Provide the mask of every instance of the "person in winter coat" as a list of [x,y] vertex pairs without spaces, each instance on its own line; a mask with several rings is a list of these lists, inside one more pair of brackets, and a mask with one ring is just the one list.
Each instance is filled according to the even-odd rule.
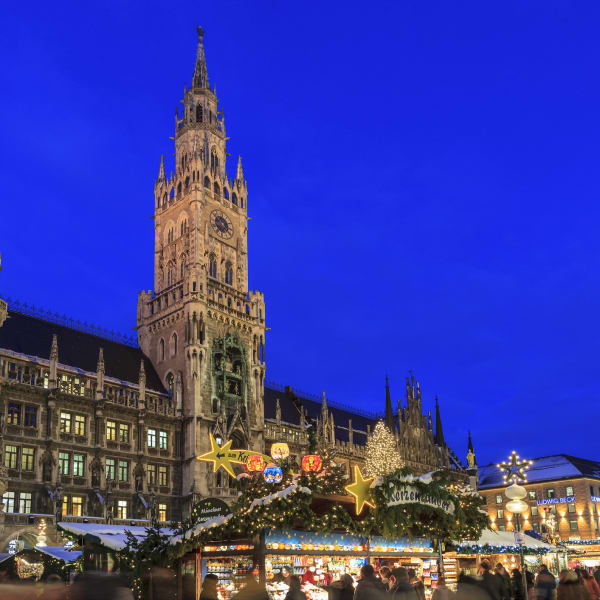
[[259,584],[252,573],[247,573],[244,578],[244,584],[238,593],[234,596],[235,600],[270,600],[264,584]]
[[408,571],[402,567],[392,569],[391,578],[392,585],[389,593],[392,597],[392,600],[418,600],[417,592],[414,585],[410,583],[409,578]]
[[305,593],[301,589],[301,583],[300,578],[296,575],[291,575],[289,581],[289,589],[285,597],[285,600],[307,600]]
[[208,573],[205,577],[203,582],[201,591],[200,596],[200,600],[218,600],[217,588],[218,578],[214,573]]
[[594,570],[593,575],[596,581],[599,585],[600,587],[600,566],[599,566]]
[[488,561],[485,560],[480,563],[479,570],[479,574],[481,578],[479,584],[488,594],[491,600],[504,600],[505,589],[505,585],[501,576],[495,574],[490,571],[490,565]]
[[524,592],[523,587],[522,575],[520,570],[516,568],[512,570],[511,584],[512,594],[512,598],[515,600],[527,600],[527,597]]
[[583,578],[583,581],[587,588],[591,600],[600,600],[600,588],[594,577],[589,573],[587,569],[582,569],[581,574]]
[[417,577],[414,569],[408,569],[407,574],[408,572],[409,581],[415,588],[417,595],[418,600],[425,600],[425,590],[423,582]]
[[383,600],[385,593],[382,582],[374,575],[374,570],[373,566],[369,564],[364,564],[361,569],[361,577],[354,592],[354,600]]
[[458,577],[458,581],[456,597],[460,600],[490,600],[490,596],[482,586],[482,580],[481,578],[468,575],[463,571],[461,571]]
[[434,591],[432,596],[432,600],[453,600],[455,595],[453,591],[446,587],[445,577],[440,576],[437,581],[437,584]]
[[512,594],[511,584],[511,580],[510,576],[502,564],[503,563],[497,563],[495,570],[495,574],[501,578],[503,585],[503,600],[511,600]]
[[352,575],[344,574],[340,579],[325,587],[328,592],[328,600],[353,600],[354,594],[354,588]]
[[309,566],[305,571],[302,577],[302,583],[311,583],[309,584],[315,585],[315,577],[314,573],[315,571],[315,567],[313,566]]
[[556,588],[556,581],[553,575],[550,573],[545,565],[538,566],[538,574],[535,581],[535,595],[538,600],[553,600],[554,592]]
[[391,569],[386,566],[382,566],[379,570],[378,574],[380,579],[386,590],[389,590],[390,582]]
[[559,575],[559,581],[557,589],[557,600],[589,600],[589,595],[586,587],[580,583],[578,576],[573,570],[563,569]]

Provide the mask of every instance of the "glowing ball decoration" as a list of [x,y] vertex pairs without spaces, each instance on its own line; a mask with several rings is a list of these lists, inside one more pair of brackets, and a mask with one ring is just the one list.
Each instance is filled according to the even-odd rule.
[[267,483],[278,483],[282,481],[283,473],[281,467],[275,466],[267,466],[264,470],[263,474],[264,478]]
[[290,454],[289,446],[285,443],[274,443],[271,448],[271,457],[277,460],[286,459]]
[[319,472],[322,467],[322,460],[320,456],[314,455],[307,455],[302,458],[302,470],[306,472]]
[[247,472],[253,473],[265,471],[264,470],[266,466],[266,461],[262,456],[258,455],[250,455],[247,460],[245,467]]

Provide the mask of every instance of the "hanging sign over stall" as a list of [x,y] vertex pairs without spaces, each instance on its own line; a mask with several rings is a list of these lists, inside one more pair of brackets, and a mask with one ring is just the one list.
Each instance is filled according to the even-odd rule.
[[221,516],[225,516],[230,515],[231,511],[228,505],[224,501],[217,498],[205,498],[196,504],[193,509],[193,514],[198,523],[203,523],[211,519]]
[[212,434],[210,434],[211,451],[196,457],[199,460],[213,462],[213,472],[216,472],[221,466],[230,476],[235,477],[231,463],[246,464],[250,456],[260,456],[267,461],[271,458],[256,451],[245,449],[231,449],[232,440],[228,440],[223,446],[219,446]]
[[449,514],[454,514],[455,508],[453,501],[441,499],[422,492],[414,486],[407,485],[395,486],[389,493],[389,499],[386,506],[395,506],[405,504],[417,503],[432,507],[443,511]]

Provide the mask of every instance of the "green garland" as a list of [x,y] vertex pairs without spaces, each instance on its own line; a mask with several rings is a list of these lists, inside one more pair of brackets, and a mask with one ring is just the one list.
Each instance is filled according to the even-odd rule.
[[[483,545],[459,545],[456,550],[457,554],[482,554],[486,555],[499,554],[520,554],[520,549],[518,545],[500,546],[485,544]],[[532,548],[524,547],[523,551],[525,555],[546,555],[548,552],[545,548],[541,547]]]

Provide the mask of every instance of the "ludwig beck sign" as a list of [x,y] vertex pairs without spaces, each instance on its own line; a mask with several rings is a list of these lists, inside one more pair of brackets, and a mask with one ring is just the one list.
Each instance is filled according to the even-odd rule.
[[411,504],[416,503],[432,507],[441,510],[446,513],[451,514],[455,513],[455,507],[452,501],[441,499],[421,491],[415,487],[410,485],[403,486],[395,486],[390,490],[388,499],[387,506],[395,506],[405,504]]

